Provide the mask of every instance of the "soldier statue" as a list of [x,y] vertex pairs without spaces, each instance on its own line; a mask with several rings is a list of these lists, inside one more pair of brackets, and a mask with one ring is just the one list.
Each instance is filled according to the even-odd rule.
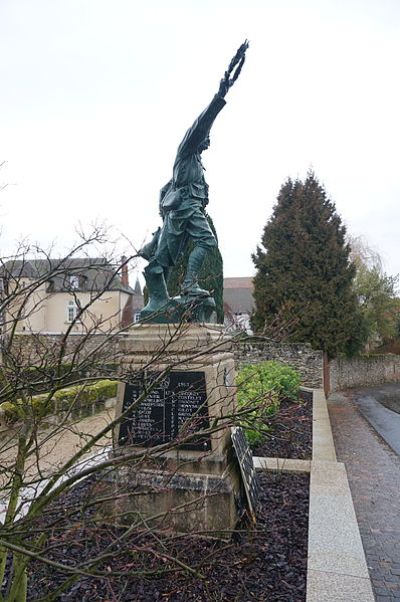
[[175,321],[168,318],[167,308],[171,309],[171,302],[166,285],[169,269],[176,264],[180,256],[184,253],[189,241],[193,241],[193,249],[190,253],[181,292],[181,297],[176,299],[180,305],[201,303],[205,299],[210,297],[210,292],[199,287],[198,280],[199,270],[208,251],[218,245],[205,214],[205,208],[208,203],[208,186],[205,180],[201,155],[210,145],[210,131],[216,117],[226,103],[225,96],[239,75],[243,65],[248,44],[247,39],[237,51],[222,79],[217,93],[207,107],[188,130],[178,148],[173,168],[172,179],[161,189],[159,204],[163,224],[154,235],[152,240],[139,251],[139,255],[149,262],[144,272],[149,298],[148,303],[142,312],[141,317],[150,321]]

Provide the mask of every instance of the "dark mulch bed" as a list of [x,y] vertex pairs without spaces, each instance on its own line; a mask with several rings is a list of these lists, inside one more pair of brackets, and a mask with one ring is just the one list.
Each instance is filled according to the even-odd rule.
[[[61,602],[150,602],[159,601],[182,602],[220,602],[235,601],[304,602],[306,594],[307,544],[309,476],[301,474],[265,473],[259,475],[261,505],[257,527],[253,529],[244,524],[229,542],[189,536],[174,537],[166,533],[155,536],[148,533],[133,532],[123,546],[116,540],[124,533],[121,529],[96,525],[89,513],[76,512],[76,508],[95,498],[91,488],[99,486],[94,483],[82,483],[59,502],[38,526],[43,529],[53,520],[65,517],[67,528],[63,531],[60,524],[53,528],[49,543],[48,557],[65,565],[81,565],[89,558],[102,552],[111,544],[111,555],[98,565],[97,570],[103,571],[104,577],[83,576],[65,592],[55,598]],[[65,579],[65,574],[38,561],[30,564],[30,574],[28,600],[36,602],[50,592],[54,592]],[[202,577],[192,575],[170,560],[172,556],[196,569]],[[129,575],[128,571],[157,571],[148,577]]]
[[268,424],[272,427],[270,432],[266,437],[265,442],[253,449],[254,456],[274,457],[298,459],[311,459],[312,455],[312,401],[310,400],[295,402],[287,400],[282,400],[279,411],[274,417],[270,418]]

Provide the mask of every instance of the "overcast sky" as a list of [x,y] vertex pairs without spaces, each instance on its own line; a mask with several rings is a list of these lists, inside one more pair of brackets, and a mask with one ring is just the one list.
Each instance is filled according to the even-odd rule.
[[399,145],[400,141],[400,0],[391,0],[95,0],[0,0],[0,159],[7,162],[0,172],[0,183],[10,184],[0,194],[0,213],[2,226],[1,253],[9,252],[14,241],[27,236],[46,246],[55,241],[60,252],[72,242],[75,224],[97,220],[111,224],[137,247],[159,226],[158,191],[171,176],[176,149],[186,130],[211,99],[232,55],[246,37],[250,42],[246,64],[211,132],[211,147],[203,156],[210,193],[209,211],[215,222],[227,276],[245,276],[254,274],[251,258],[281,186],[288,176],[304,178],[312,167],[353,235],[363,235],[382,256],[387,273],[400,273],[399,235],[400,207]]

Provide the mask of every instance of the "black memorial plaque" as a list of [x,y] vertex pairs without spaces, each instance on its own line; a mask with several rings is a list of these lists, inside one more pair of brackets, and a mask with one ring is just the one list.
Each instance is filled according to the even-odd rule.
[[[209,428],[205,373],[201,372],[173,371],[163,378],[159,383],[153,384],[160,374],[155,372],[148,372],[141,378],[125,384],[122,412],[125,412],[134,401],[144,394],[144,398],[139,404],[126,418],[121,424],[119,435],[119,445],[129,443],[148,447],[166,443],[175,439],[180,435],[184,437],[205,429]],[[211,441],[209,437],[202,437],[180,445],[179,448],[206,451],[211,449]]]
[[254,466],[252,453],[245,437],[243,429],[239,427],[233,427],[231,430],[231,436],[232,442],[239,464],[247,499],[250,514],[254,522],[256,522],[256,517],[259,501],[257,475]]

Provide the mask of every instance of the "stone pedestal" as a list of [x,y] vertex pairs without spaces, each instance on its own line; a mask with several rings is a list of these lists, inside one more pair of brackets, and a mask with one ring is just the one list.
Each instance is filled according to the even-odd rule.
[[[131,410],[114,432],[114,454],[129,454],[134,450],[142,453],[140,460],[130,460],[117,470],[113,478],[116,491],[125,493],[114,503],[120,516],[128,515],[129,524],[141,516],[155,526],[170,527],[177,531],[188,532],[230,531],[236,524],[243,494],[238,465],[232,449],[229,417],[235,410],[234,363],[230,340],[223,335],[222,328],[216,325],[186,324],[149,324],[134,326],[121,344],[123,352],[122,371],[130,374],[128,383],[120,383],[116,411],[119,416],[142,394],[143,400]],[[213,431],[199,439],[195,434],[201,428]],[[144,388],[158,378],[160,382],[149,392]]]

